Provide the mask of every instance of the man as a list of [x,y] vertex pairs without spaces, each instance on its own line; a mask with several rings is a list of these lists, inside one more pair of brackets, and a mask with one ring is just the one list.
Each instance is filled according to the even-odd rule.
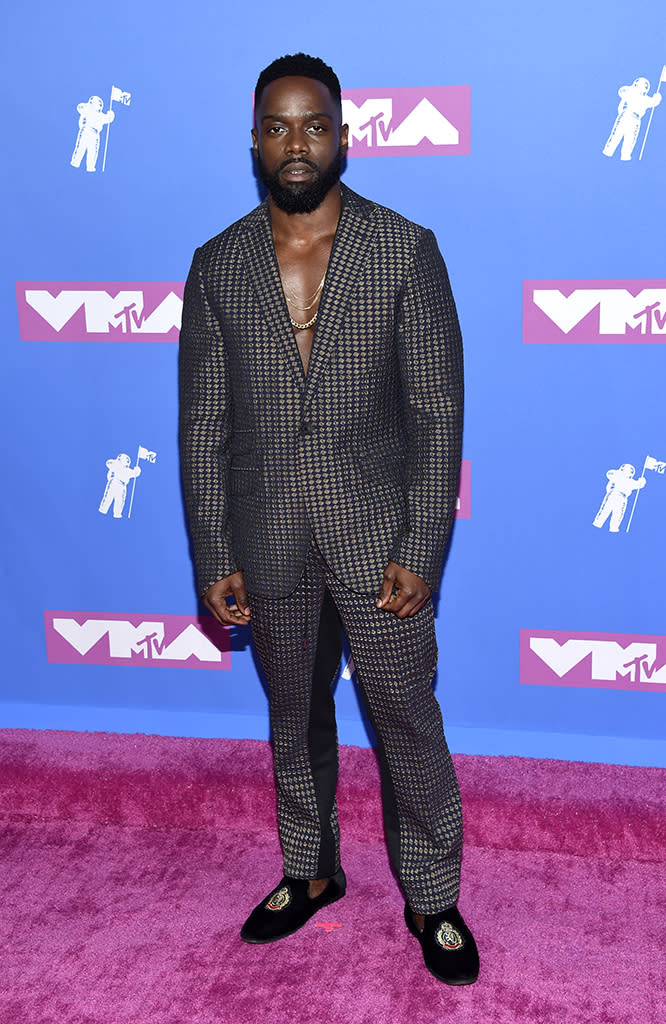
[[284,876],[254,910],[240,932],[246,942],[263,943],[292,934],[322,907],[344,896],[346,881],[340,862],[336,803],[337,743],[331,689],[331,644],[318,639],[322,605],[329,591],[340,615],[379,748],[386,832],[392,861],[406,895],[405,923],[421,944],[427,967],[450,985],[471,983],[479,971],[474,939],[457,909],[462,828],[458,786],[432,687],[436,650],[431,592],[436,585],[455,509],[460,468],[462,363],[459,328],[447,274],[432,233],[353,193],[338,181],[348,142],[337,76],[321,60],[301,54],[280,58],[261,73],[255,91],[254,154],[269,197],[259,207],[197,250],[186,286],[181,339],[181,443],[184,483],[200,587],[206,605],[223,624],[251,623],[255,645],[268,680]]

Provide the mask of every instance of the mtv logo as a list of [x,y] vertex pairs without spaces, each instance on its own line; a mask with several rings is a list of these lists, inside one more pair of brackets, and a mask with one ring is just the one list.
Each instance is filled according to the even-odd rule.
[[525,281],[523,292],[523,344],[662,344],[666,342],[666,279],[647,279],[643,280],[575,280]]
[[344,90],[342,96],[343,120],[349,127],[349,156],[398,156],[460,154],[470,153],[470,86],[437,86],[381,89],[364,89]]
[[25,341],[121,341],[174,342],[178,340],[182,316],[183,282],[16,282],[20,338]]
[[462,518],[467,519],[471,518],[471,464],[470,460],[462,460],[459,489],[456,508],[456,518]]
[[93,613],[45,611],[45,625],[47,660],[54,663],[150,666],[227,669],[231,668],[229,632],[211,616],[192,617],[180,615],[141,616],[110,613]]
[[520,683],[530,685],[547,685],[666,692],[666,637],[617,634],[572,633],[561,631],[521,630],[520,647]]

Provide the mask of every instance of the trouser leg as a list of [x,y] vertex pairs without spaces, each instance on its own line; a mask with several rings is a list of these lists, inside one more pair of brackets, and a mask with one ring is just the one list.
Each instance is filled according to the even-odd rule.
[[337,735],[331,686],[337,674],[341,652],[340,626],[323,575],[309,560],[304,576],[293,594],[286,598],[271,600],[250,595],[253,639],[270,689],[270,711],[278,801],[278,824],[283,853],[285,875],[311,879],[333,875],[339,866],[339,834],[335,796],[338,764]]
[[[337,825],[336,794],[338,775],[338,738],[332,685],[338,674],[342,653],[342,628],[336,607],[328,590],[326,588],[321,610],[312,682],[308,737],[310,764],[315,786],[321,835],[321,841],[317,873],[318,879],[333,874],[339,865],[339,837]],[[335,829],[332,824],[332,817],[335,810]]]
[[328,583],[342,619],[368,712],[378,737],[387,839],[390,857],[414,913],[435,913],[455,903],[458,899],[462,840],[462,818],[459,787],[444,734],[441,712],[431,687],[437,656],[432,603],[428,603],[416,616],[400,620],[392,613],[376,609],[374,597],[354,594],[328,574]]

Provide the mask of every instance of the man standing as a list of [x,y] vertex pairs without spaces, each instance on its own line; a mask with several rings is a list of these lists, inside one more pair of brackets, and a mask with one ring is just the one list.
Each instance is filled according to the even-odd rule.
[[446,271],[432,233],[355,194],[338,181],[348,143],[337,76],[322,60],[299,54],[280,58],[261,73],[255,91],[254,154],[269,197],[256,209],[196,251],[186,287],[181,338],[181,452],[187,505],[201,592],[206,605],[223,624],[251,623],[254,641],[268,680],[284,876],[248,917],[240,936],[249,943],[269,942],[294,933],[320,908],[344,896],[346,881],[340,862],[336,801],[337,743],[329,666],[317,646],[322,604],[329,591],[343,623],[370,719],[377,735],[389,853],[407,898],[404,917],[432,973],[449,984],[470,984],[479,972],[474,939],[457,909],[462,832],[459,790],[431,683],[437,658],[432,601],[455,510],[459,476],[462,417],[462,357],[459,327]]

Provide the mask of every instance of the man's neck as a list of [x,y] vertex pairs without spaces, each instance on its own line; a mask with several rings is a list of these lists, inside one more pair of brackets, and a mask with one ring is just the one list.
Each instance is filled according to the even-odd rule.
[[269,205],[274,239],[278,243],[306,246],[319,237],[335,234],[340,216],[342,203],[340,183],[335,183],[317,209],[309,213],[287,213],[280,209],[269,195]]

